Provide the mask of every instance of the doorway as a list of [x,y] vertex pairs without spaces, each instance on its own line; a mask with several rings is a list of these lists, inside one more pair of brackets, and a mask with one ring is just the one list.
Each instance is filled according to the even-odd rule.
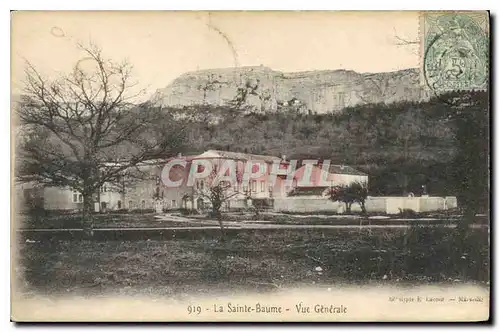
[[200,210],[204,210],[205,206],[204,205],[204,200],[202,198],[198,198],[197,201],[197,209]]

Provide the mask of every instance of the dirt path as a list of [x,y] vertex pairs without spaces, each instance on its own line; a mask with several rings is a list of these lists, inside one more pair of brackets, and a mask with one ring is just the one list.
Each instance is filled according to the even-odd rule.
[[[409,228],[415,225],[419,225],[423,227],[439,227],[456,228],[455,223],[441,225],[437,224],[417,224],[418,223],[409,224],[403,222],[423,220],[421,221],[435,220],[431,218],[415,219],[400,219],[390,219],[401,223],[391,224],[345,224],[341,225],[317,224],[277,224],[272,221],[260,220],[224,221],[224,228],[229,229],[247,229],[251,230],[258,229],[370,229],[396,229]],[[156,230],[160,231],[167,230],[206,230],[219,229],[219,224],[217,220],[204,219],[198,218],[192,218],[167,213],[153,217],[157,220],[176,223],[176,226],[146,227],[111,227],[95,228],[93,232],[124,231],[138,231],[142,230],[149,231]],[[84,229],[79,228],[61,228],[57,229],[41,228],[36,229],[18,229],[17,232],[79,232]],[[477,228],[488,227],[488,224],[475,224],[470,227]],[[185,223],[187,226],[178,226],[179,223]]]
[[[411,225],[404,224],[386,225],[301,225],[263,224],[249,224],[228,225],[226,222],[223,228],[228,229],[292,229],[363,229],[367,228],[378,229],[400,229],[413,227]],[[95,228],[93,232],[119,231],[138,231],[142,230],[147,231],[157,230],[158,231],[181,230],[202,230],[219,229],[219,226],[213,225],[205,225],[207,226],[163,227],[127,227],[105,228]],[[79,231],[83,231],[83,229],[75,228],[70,229],[18,229],[17,232],[58,232]],[[456,224],[449,224],[445,225],[421,225],[421,227],[437,227],[456,228]],[[475,224],[470,226],[472,228],[479,228],[488,227],[488,225]]]

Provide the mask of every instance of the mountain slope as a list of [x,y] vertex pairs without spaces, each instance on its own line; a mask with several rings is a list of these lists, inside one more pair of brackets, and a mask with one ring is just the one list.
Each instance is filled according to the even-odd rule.
[[345,107],[369,103],[424,100],[428,98],[426,91],[422,89],[419,83],[419,69],[407,69],[393,72],[379,73],[359,73],[347,70],[331,70],[285,73],[279,72],[263,66],[258,67],[247,67],[214,69],[191,72],[182,75],[176,79],[166,88],[157,90],[151,100],[157,104],[165,106],[180,107],[206,103],[212,105],[227,105],[238,96],[238,91],[246,90],[245,105],[258,111],[274,111],[286,107],[293,106],[302,111],[311,111],[317,113],[339,110]]

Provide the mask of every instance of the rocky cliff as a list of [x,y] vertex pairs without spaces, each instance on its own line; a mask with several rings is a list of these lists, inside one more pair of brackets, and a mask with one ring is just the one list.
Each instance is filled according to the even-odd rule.
[[384,102],[388,103],[405,100],[413,101],[422,100],[429,97],[419,84],[419,69],[408,69],[399,71],[382,73],[359,73],[347,70],[331,70],[285,73],[279,72],[263,66],[204,70],[186,73],[177,78],[166,88],[157,90],[151,100],[157,104],[176,107],[189,106],[198,104],[227,105],[239,99],[244,99],[244,105],[258,111],[275,111],[284,108],[294,107],[300,110],[318,113],[339,110],[345,107],[359,104]]

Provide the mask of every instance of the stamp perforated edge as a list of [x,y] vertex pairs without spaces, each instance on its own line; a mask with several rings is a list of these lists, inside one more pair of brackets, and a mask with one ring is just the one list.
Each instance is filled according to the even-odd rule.
[[486,58],[487,76],[487,80],[486,87],[481,89],[476,88],[466,89],[464,91],[487,91],[490,84],[490,58],[491,54],[490,27],[490,12],[486,10],[459,10],[455,11],[445,10],[434,10],[430,11],[420,11],[418,17],[419,21],[418,28],[419,54],[419,73],[420,71],[419,79],[420,87],[428,93],[433,93],[426,83],[425,72],[425,36],[426,32],[425,25],[425,15],[434,15],[450,13],[460,13],[483,14],[485,17],[484,26],[480,25],[486,35],[488,42],[488,53]]

